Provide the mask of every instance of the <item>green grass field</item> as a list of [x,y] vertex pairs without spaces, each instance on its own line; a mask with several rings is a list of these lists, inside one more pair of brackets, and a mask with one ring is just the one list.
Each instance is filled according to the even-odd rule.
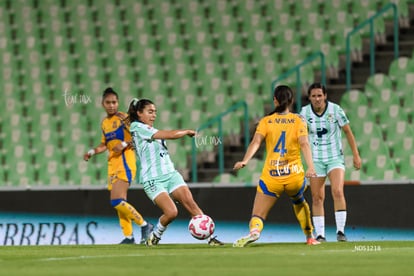
[[136,275],[193,275],[197,276],[208,275],[247,275],[251,276],[260,275],[414,275],[414,241],[379,241],[377,242],[350,242],[344,243],[330,242],[315,246],[308,246],[302,243],[256,243],[244,248],[233,248],[230,244],[220,247],[210,247],[204,244],[166,244],[150,248],[140,245],[95,245],[73,246],[0,246],[0,275]]

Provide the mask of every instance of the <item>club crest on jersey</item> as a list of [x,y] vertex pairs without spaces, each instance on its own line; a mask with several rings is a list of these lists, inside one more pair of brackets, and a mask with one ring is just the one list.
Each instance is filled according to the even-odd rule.
[[328,114],[327,119],[328,122],[330,123],[334,123],[335,121],[335,119],[334,114]]

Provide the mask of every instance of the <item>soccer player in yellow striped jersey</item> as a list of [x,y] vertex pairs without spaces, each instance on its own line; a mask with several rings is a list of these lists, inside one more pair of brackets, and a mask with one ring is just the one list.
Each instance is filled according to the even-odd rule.
[[[266,158],[257,189],[253,207],[252,214],[249,225],[249,234],[237,240],[233,243],[233,247],[243,247],[259,239],[261,233],[263,229],[264,223],[270,210],[282,193],[286,193],[292,201],[295,214],[306,237],[306,243],[310,245],[315,245],[320,243],[313,238],[313,228],[311,220],[310,208],[304,197],[304,193],[306,186],[306,181],[305,177],[316,177],[310,147],[307,136],[307,128],[306,123],[300,115],[289,112],[289,108],[293,102],[293,92],[288,86],[282,85],[276,87],[274,91],[274,98],[275,110],[271,113],[260,120],[253,138],[244,156],[243,160],[235,163],[234,169],[239,170],[246,166],[249,161],[257,151],[264,140],[266,143]],[[305,173],[301,159],[301,150],[308,168]]]
[[125,123],[126,114],[118,111],[118,95],[112,88],[108,88],[103,92],[102,103],[107,115],[102,121],[101,126],[102,130],[101,143],[96,147],[88,151],[84,156],[84,160],[88,161],[93,155],[108,151],[108,189],[110,192],[110,199],[111,205],[117,212],[124,237],[120,244],[134,244],[135,240],[133,236],[133,228],[132,221],[141,227],[141,243],[145,242],[153,227],[152,224],[146,222],[139,212],[127,201],[127,192],[131,182],[134,180],[136,173],[136,163],[135,154],[131,145],[131,136],[128,127]]

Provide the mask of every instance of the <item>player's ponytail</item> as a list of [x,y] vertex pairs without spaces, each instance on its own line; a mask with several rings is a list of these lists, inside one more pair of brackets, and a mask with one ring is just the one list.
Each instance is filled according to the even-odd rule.
[[274,98],[278,101],[279,105],[275,107],[275,109],[270,113],[267,115],[271,115],[275,113],[280,113],[285,111],[293,102],[293,93],[292,89],[288,86],[284,85],[278,85],[274,90]]

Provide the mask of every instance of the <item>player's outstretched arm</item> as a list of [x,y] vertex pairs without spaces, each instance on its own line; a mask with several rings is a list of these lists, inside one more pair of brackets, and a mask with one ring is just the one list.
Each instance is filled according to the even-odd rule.
[[196,135],[196,131],[194,130],[186,129],[184,130],[160,130],[155,133],[152,137],[154,139],[176,139],[181,138],[185,136],[189,136],[192,137]]
[[97,154],[101,153],[107,150],[107,148],[105,144],[101,143],[96,147],[91,149],[86,153],[84,155],[84,160],[87,161],[94,155]]
[[260,147],[260,146],[264,139],[264,136],[256,132],[252,140],[247,149],[242,161],[236,162],[233,168],[234,170],[238,170],[246,166],[249,161],[254,155]]

